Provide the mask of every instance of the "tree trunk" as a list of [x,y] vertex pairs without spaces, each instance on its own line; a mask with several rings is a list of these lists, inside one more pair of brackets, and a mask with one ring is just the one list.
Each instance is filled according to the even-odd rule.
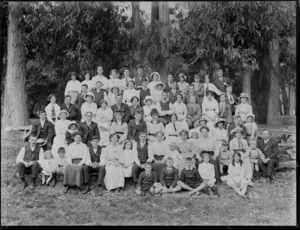
[[154,20],[159,20],[159,2],[153,1],[152,0],[151,9],[151,20],[156,19]]
[[248,94],[249,95],[249,99],[248,103],[251,105],[252,100],[250,99],[252,98],[251,95],[251,78],[253,74],[253,71],[249,69],[244,69],[242,72],[242,80],[243,78],[242,85],[242,90],[243,92]]
[[23,18],[22,2],[9,2],[9,19],[8,34],[7,69],[5,85],[4,100],[4,113],[3,126],[10,126],[29,125],[29,119],[26,101],[25,76],[25,48],[24,43],[22,37],[22,28],[18,21]]
[[134,2],[131,2],[132,10],[133,29],[133,31],[132,31],[135,38],[139,38],[141,26],[140,11],[140,4],[137,0],[137,2],[132,1]]
[[279,43],[277,39],[272,39],[271,41],[270,39],[268,46],[270,66],[270,88],[268,100],[268,104],[267,123],[269,125],[275,125],[278,123],[277,118],[279,114],[279,79],[278,75],[279,73],[278,69],[279,63],[279,56],[280,52],[279,47]]
[[288,90],[288,86],[287,84],[283,84],[281,87],[282,93],[282,98],[284,110],[284,114],[282,115],[289,115],[289,104],[290,106],[289,102],[288,93],[287,88]]

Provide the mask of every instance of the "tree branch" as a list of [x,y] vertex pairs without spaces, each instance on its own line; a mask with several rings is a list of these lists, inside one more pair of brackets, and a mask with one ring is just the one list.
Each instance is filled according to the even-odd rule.
[[192,62],[189,64],[182,64],[185,65],[188,67],[191,65],[192,65],[202,56],[197,56],[199,57],[195,57],[197,58]]

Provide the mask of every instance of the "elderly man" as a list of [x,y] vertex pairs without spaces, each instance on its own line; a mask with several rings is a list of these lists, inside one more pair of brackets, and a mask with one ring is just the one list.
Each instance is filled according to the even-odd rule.
[[128,105],[124,103],[122,103],[123,97],[121,94],[117,94],[119,95],[116,95],[116,104],[111,106],[111,108],[113,112],[114,116],[113,120],[115,121],[116,120],[115,113],[118,110],[122,110],[124,113],[123,121],[127,123],[128,121],[129,123],[130,117],[130,110]]
[[28,143],[23,147],[22,147],[16,160],[17,166],[17,170],[22,183],[21,188],[24,189],[27,185],[25,179],[25,174],[30,174],[31,176],[31,180],[32,182],[30,187],[33,189],[36,187],[36,179],[38,175],[42,170],[38,162],[38,160],[43,158],[44,151],[41,147],[37,145],[37,137],[36,135],[31,133],[30,137],[29,138],[29,143]]
[[277,155],[278,157],[278,144],[276,140],[270,138],[270,134],[268,130],[264,129],[262,134],[263,138],[263,139],[257,141],[257,147],[261,150],[265,157],[267,162],[266,164],[260,159],[258,162],[259,167],[262,172],[264,177],[267,177],[267,183],[271,183],[273,182],[273,178],[272,176],[274,169],[275,164],[278,162]]

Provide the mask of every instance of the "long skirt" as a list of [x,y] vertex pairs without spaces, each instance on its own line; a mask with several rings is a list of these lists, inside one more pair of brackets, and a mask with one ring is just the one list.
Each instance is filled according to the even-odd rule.
[[125,183],[123,167],[121,165],[117,167],[113,165],[106,165],[106,174],[104,178],[104,182],[107,190],[110,190],[115,189],[120,187],[124,187],[124,183]]
[[80,187],[83,185],[84,177],[83,167],[82,166],[72,165],[66,165],[65,167],[64,174],[64,178],[63,185],[76,186]]
[[123,166],[124,177],[128,178],[131,177],[132,177],[132,169],[133,165],[127,168],[124,168]]
[[179,176],[180,178],[181,172],[183,169],[184,168],[186,167],[185,160],[187,157],[191,157],[193,159],[194,165],[196,162],[196,160],[193,154],[191,153],[180,153],[183,158],[182,159],[178,161],[178,166]]
[[72,92],[69,92],[69,94],[71,97],[71,102],[73,105],[79,93],[74,91],[70,91]]
[[227,177],[227,185],[230,186],[232,185],[230,184],[234,184],[236,185],[238,189],[240,189],[249,183],[247,181],[245,178],[236,177],[232,178],[231,177]]

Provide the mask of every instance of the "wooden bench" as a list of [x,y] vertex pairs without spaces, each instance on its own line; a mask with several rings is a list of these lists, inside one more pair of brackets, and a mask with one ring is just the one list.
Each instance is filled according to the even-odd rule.
[[32,125],[27,125],[29,126],[14,126],[14,127],[12,126],[6,127],[5,131],[9,132],[14,131],[23,131],[23,132],[20,136],[20,137],[23,142],[23,144],[26,140],[26,139],[29,135],[31,133]]

